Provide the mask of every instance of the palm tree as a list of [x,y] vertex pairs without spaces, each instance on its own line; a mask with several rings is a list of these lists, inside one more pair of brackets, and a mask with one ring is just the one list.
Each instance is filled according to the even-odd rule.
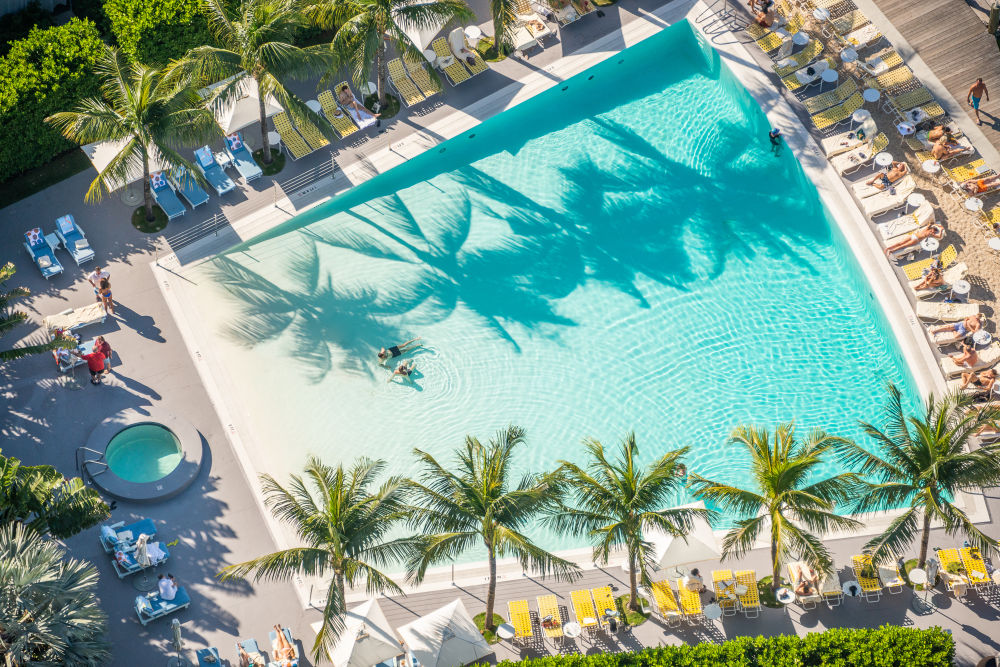
[[[14,301],[30,296],[30,289],[23,287],[16,287],[9,290],[0,289],[0,338],[8,334],[21,324],[27,321],[29,317],[25,311],[14,310]],[[74,349],[77,345],[67,339],[57,339],[44,343],[23,346],[7,350],[0,350],[0,362],[10,361],[31,355],[43,353],[58,348]],[[13,262],[9,262],[0,268],[0,288],[17,272]]]
[[0,653],[5,665],[14,666],[43,664],[94,667],[109,664],[111,656],[106,636],[107,628],[106,617],[100,607],[97,596],[98,572],[92,564],[74,559],[64,560],[64,550],[56,543],[20,525],[0,526],[0,619]]
[[323,612],[323,623],[313,647],[313,655],[316,659],[331,652],[344,625],[346,587],[364,582],[369,593],[402,593],[400,587],[382,571],[386,566],[404,562],[409,557],[412,538],[386,538],[407,515],[402,480],[397,477],[389,477],[377,488],[372,487],[385,469],[385,462],[360,458],[346,471],[342,465],[335,467],[322,464],[318,459],[310,458],[304,468],[305,478],[292,474],[290,484],[285,488],[268,475],[261,475],[265,503],[275,517],[293,527],[304,546],[283,550],[227,567],[219,574],[223,580],[240,579],[253,575],[255,581],[289,580],[297,576],[331,577]]
[[489,565],[489,581],[486,604],[485,627],[492,631],[496,589],[496,562],[498,557],[515,556],[524,568],[570,580],[580,575],[578,569],[573,563],[557,557],[534,544],[522,531],[555,502],[554,476],[525,473],[511,489],[512,457],[515,449],[525,441],[524,429],[510,425],[484,446],[476,437],[467,436],[464,448],[456,453],[456,473],[446,469],[429,454],[420,450],[414,450],[425,469],[419,480],[408,482],[415,495],[415,505],[411,508],[414,523],[426,533],[419,539],[419,548],[410,562],[410,578],[420,583],[430,565],[451,561],[480,543],[486,548]]
[[603,445],[595,440],[585,440],[584,445],[590,456],[590,462],[585,468],[566,461],[560,461],[568,491],[576,497],[576,507],[561,507],[548,518],[560,532],[577,535],[587,533],[595,542],[594,561],[607,564],[612,549],[623,546],[627,549],[630,579],[630,609],[638,611],[637,569],[644,585],[650,585],[646,567],[654,565],[651,544],[645,541],[644,531],[650,527],[671,535],[682,536],[691,530],[695,517],[709,517],[708,510],[689,508],[661,509],[677,497],[683,486],[681,459],[689,452],[687,447],[665,453],[644,468],[637,465],[635,460],[638,450],[634,433],[630,433],[622,440],[616,461],[609,461]]
[[374,69],[379,102],[384,107],[387,102],[387,74],[386,39],[394,44],[398,50],[423,60],[421,52],[404,32],[405,28],[427,28],[445,23],[473,19],[474,15],[464,0],[432,0],[425,2],[412,2],[408,0],[316,0],[306,11],[316,24],[336,30],[331,45],[340,62],[350,70],[352,79],[359,85],[365,84]]
[[94,67],[101,80],[103,98],[88,98],[81,101],[76,110],[56,113],[45,119],[68,139],[81,144],[108,141],[122,142],[119,151],[91,184],[84,199],[88,202],[98,201],[105,195],[128,181],[130,174],[142,173],[146,221],[153,221],[153,200],[149,181],[151,156],[158,155],[162,167],[186,166],[194,174],[194,167],[174,150],[181,145],[192,145],[207,140],[220,132],[211,114],[202,104],[193,88],[166,79],[162,70],[137,63],[128,64],[117,49],[108,47]]
[[723,557],[741,557],[750,551],[763,531],[769,529],[772,568],[772,591],[781,586],[780,566],[796,554],[819,572],[831,572],[832,560],[818,533],[822,534],[834,530],[856,530],[862,525],[859,521],[838,515],[834,511],[839,504],[848,501],[859,480],[854,473],[844,473],[812,482],[807,482],[835,444],[842,440],[814,430],[801,444],[795,440],[794,424],[786,423],[776,427],[773,440],[767,431],[747,426],[736,427],[729,443],[745,447],[751,456],[749,470],[754,488],[749,489],[691,474],[689,483],[696,496],[713,503],[722,511],[737,518],[734,526],[723,539]]
[[25,466],[16,458],[0,456],[0,526],[18,523],[40,534],[47,534],[58,539],[66,539],[110,517],[110,510],[96,490],[87,487],[80,478],[67,479],[53,467],[47,465]]
[[516,0],[490,0],[490,8],[494,31],[495,44],[498,54],[509,54],[513,45],[513,35],[517,22],[517,5]]
[[204,6],[214,38],[219,46],[206,45],[193,49],[170,67],[171,74],[199,86],[225,81],[213,90],[207,101],[212,108],[221,109],[245,95],[246,77],[251,79],[258,95],[263,163],[270,164],[272,160],[266,122],[266,100],[271,95],[295,116],[307,118],[319,126],[324,133],[333,136],[329,123],[313,111],[287,87],[291,81],[305,79],[325,71],[331,62],[327,47],[317,46],[300,48],[291,43],[296,32],[305,25],[305,19],[293,0],[242,0],[236,4],[218,0],[204,0]]
[[919,531],[921,536],[918,567],[925,567],[932,519],[940,521],[948,534],[965,533],[972,545],[983,550],[996,549],[997,541],[981,532],[953,501],[962,492],[978,492],[983,488],[1000,484],[1000,443],[985,444],[971,450],[970,441],[982,428],[1000,422],[1000,407],[993,403],[978,409],[968,410],[974,397],[957,393],[938,400],[932,394],[926,401],[922,415],[906,416],[898,387],[890,383],[888,387],[889,399],[886,406],[886,428],[881,430],[868,423],[861,423],[865,431],[874,440],[880,453],[871,452],[854,442],[838,442],[837,451],[848,466],[866,478],[862,492],[855,502],[855,512],[870,512],[906,507],[905,511],[893,520],[883,533],[870,540],[865,546],[876,563],[886,562],[909,546]]

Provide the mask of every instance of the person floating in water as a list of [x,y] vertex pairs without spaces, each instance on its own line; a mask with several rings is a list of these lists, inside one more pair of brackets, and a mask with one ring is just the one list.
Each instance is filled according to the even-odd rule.
[[389,360],[400,356],[404,353],[421,346],[419,342],[422,338],[418,337],[398,345],[387,348],[382,347],[377,355],[380,363],[384,365]]
[[392,382],[396,376],[400,376],[407,380],[415,369],[415,360],[411,359],[400,364],[386,382]]
[[771,144],[771,151],[776,157],[779,153],[782,142],[781,131],[777,128],[773,128],[768,134],[769,140]]

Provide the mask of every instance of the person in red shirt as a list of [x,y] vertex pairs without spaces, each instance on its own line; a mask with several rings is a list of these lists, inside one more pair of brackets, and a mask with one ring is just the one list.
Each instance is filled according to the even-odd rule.
[[91,383],[95,385],[101,384],[101,381],[105,366],[105,357],[96,347],[93,352],[85,355],[73,350],[71,354],[87,361],[88,366],[91,376]]
[[100,352],[105,357],[104,366],[105,372],[110,372],[111,367],[112,351],[110,345],[103,336],[98,336],[95,340],[95,350]]

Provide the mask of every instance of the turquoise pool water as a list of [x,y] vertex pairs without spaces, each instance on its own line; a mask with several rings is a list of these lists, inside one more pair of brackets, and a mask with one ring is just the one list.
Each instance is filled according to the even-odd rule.
[[105,457],[109,467],[117,475],[128,482],[145,483],[160,480],[176,469],[182,458],[182,454],[179,441],[169,429],[158,424],[138,424],[124,429],[113,437],[106,448]]
[[[333,464],[362,454],[389,460],[395,473],[411,473],[413,447],[444,457],[470,433],[485,439],[509,422],[526,427],[529,440],[517,464],[538,471],[562,459],[577,459],[586,436],[614,444],[627,430],[635,430],[645,459],[674,447],[690,446],[689,470],[731,481],[745,480],[743,455],[725,444],[732,427],[747,422],[771,426],[784,419],[861,439],[858,418],[877,419],[887,381],[898,383],[912,402],[916,393],[892,335],[852,256],[791,153],[770,154],[766,119],[745,89],[683,22],[581,74],[187,274],[197,285],[193,303],[227,370],[225,389],[250,426],[258,469],[280,476],[299,469],[309,453]],[[375,363],[377,348],[421,336],[426,347],[403,357],[417,361],[412,383],[388,382],[389,372]],[[544,536],[550,547],[583,546],[584,539]]]

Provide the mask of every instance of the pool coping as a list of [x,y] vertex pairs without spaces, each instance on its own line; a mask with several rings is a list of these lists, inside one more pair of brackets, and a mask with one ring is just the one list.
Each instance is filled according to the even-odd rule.
[[128,407],[104,419],[96,426],[89,436],[86,448],[103,454],[112,437],[126,428],[142,424],[155,424],[165,427],[174,434],[180,445],[182,457],[176,468],[160,480],[142,483],[130,482],[118,476],[108,466],[102,470],[89,473],[92,484],[105,493],[119,499],[139,503],[155,503],[167,500],[177,495],[190,486],[200,471],[203,451],[201,435],[190,422],[165,410],[145,407],[142,411]]
[[[946,383],[922,328],[902,287],[886,260],[861,211],[789,104],[778,92],[741,42],[715,43],[698,18],[712,15],[712,10],[701,0],[674,0],[623,25],[622,30],[594,41],[587,47],[540,70],[529,73],[500,90],[406,138],[372,153],[366,162],[351,164],[319,183],[309,186],[311,202],[296,210],[293,194],[232,223],[232,238],[222,240],[226,247],[253,237],[327,201],[346,190],[384,172],[547,89],[683,19],[688,19],[745,87],[774,126],[782,127],[786,142],[813,183],[825,207],[852,248],[855,257],[892,330],[921,397],[943,393]],[[241,425],[238,406],[230,406],[225,398],[228,393],[219,383],[229,381],[206,339],[199,337],[174,287],[185,279],[172,267],[181,268],[185,263],[173,252],[150,263],[164,297],[251,489],[255,489],[258,476],[248,450],[253,449],[253,435]],[[431,569],[420,586],[403,586],[407,592],[437,590],[456,585],[483,584],[483,563],[476,562]],[[293,536],[270,515],[259,492],[252,492],[270,535],[279,549],[288,547]],[[827,535],[828,540],[877,534],[899,514],[898,510],[865,518],[864,532]],[[975,523],[990,520],[983,497],[964,493],[959,501]],[[595,567],[590,546],[558,553],[587,570]],[[502,581],[526,576],[518,562],[505,560],[498,563],[498,576]],[[183,254],[205,257],[204,249],[218,247],[220,239],[210,238],[191,245]],[[294,587],[306,608],[313,602],[309,583],[297,578]],[[348,601],[359,601],[368,597],[363,591],[348,593]],[[322,606],[322,590],[317,601]]]

